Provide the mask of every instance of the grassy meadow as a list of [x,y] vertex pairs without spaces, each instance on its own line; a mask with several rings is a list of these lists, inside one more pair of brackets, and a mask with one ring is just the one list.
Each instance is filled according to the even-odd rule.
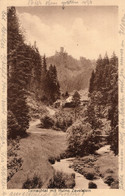
[[[20,148],[20,150],[15,150],[18,152],[18,156],[22,158],[23,161],[21,169],[17,172],[14,175],[9,181],[8,184],[8,188],[12,188],[21,189],[23,185],[23,184],[27,179],[33,179],[34,176],[37,176],[42,180],[43,188],[47,188],[49,180],[53,177],[54,171],[54,170],[51,164],[48,160],[48,159],[52,157],[56,159],[60,154],[64,152],[67,147],[66,138],[66,133],[62,132],[55,131],[51,129],[41,129],[34,126],[35,127],[31,127],[32,130],[37,131],[37,133],[33,133],[33,131],[31,135],[30,132],[27,137],[20,140],[19,144]],[[12,155],[11,158],[9,155],[8,160],[9,163],[9,159],[12,159]]]

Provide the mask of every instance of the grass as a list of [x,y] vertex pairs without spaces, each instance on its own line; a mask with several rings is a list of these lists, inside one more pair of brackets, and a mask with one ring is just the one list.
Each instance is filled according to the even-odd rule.
[[20,142],[20,149],[19,154],[23,159],[23,163],[21,168],[22,169],[17,172],[13,176],[8,183],[8,188],[14,188],[19,189],[23,187],[25,182],[29,183],[30,179],[33,179],[34,175],[37,173],[39,177],[39,179],[42,183],[42,188],[47,188],[48,184],[50,180],[53,176],[54,174],[54,170],[51,164],[48,160],[48,159],[52,157],[56,159],[58,159],[59,155],[64,152],[67,147],[66,138],[66,133],[62,132],[58,132],[51,129],[47,130],[48,129],[40,129],[35,126],[31,128],[33,132],[33,128],[36,132],[38,131],[38,133],[36,133],[29,134],[29,137],[21,139]]

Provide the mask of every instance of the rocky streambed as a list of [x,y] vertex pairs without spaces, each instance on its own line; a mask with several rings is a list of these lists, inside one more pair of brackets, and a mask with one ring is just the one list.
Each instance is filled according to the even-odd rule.
[[95,155],[90,155],[82,157],[66,158],[61,160],[60,162],[58,161],[53,164],[54,170],[70,174],[74,173],[75,175],[75,189],[86,189],[90,188],[105,189],[115,188],[116,190],[118,187],[118,157],[115,156],[111,150],[110,152],[110,147],[109,145],[105,145],[97,151]]
[[59,171],[70,174],[74,173],[75,175],[75,187],[73,188],[78,189],[88,189],[89,187],[90,182],[92,185],[92,182],[94,186],[94,183],[97,187],[95,188],[102,189],[109,189],[110,187],[106,184],[104,182],[101,178],[97,178],[92,180],[85,179],[87,178],[83,176],[85,175],[83,175],[78,172],[73,170],[75,169],[71,168],[71,164],[73,163],[74,158],[66,158],[68,159],[64,159],[59,162],[55,162],[55,164],[53,166],[56,171]]

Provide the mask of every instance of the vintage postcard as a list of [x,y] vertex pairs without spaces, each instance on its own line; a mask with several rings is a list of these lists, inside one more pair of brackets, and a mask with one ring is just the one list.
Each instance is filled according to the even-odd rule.
[[124,69],[125,63],[125,0],[116,1],[110,0],[70,0],[21,0],[1,0],[0,3],[0,74],[0,114],[1,118],[0,125],[0,196],[29,196],[58,195],[85,195],[124,195],[125,193],[125,93],[125,73]]

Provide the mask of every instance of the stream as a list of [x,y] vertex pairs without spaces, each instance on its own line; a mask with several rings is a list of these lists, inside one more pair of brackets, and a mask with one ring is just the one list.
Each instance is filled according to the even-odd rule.
[[[86,179],[83,175],[77,172],[73,169],[69,167],[71,165],[74,158],[68,158],[60,160],[60,162],[58,162],[56,161],[54,165],[53,163],[53,167],[56,171],[60,171],[65,173],[70,174],[74,173],[75,175],[75,185],[74,189],[88,189],[88,185],[90,181],[90,180]],[[35,126],[39,124],[40,124],[40,120],[38,119],[35,121],[30,122],[30,130],[28,130],[28,132],[33,133],[40,133],[41,135],[41,129],[39,129]],[[97,189],[110,189],[110,187],[106,184],[104,183],[102,178],[98,178],[100,179],[91,180],[93,182],[97,185]],[[110,147],[111,146],[107,145],[103,147],[98,150],[97,153],[101,155],[101,154],[109,152],[110,148]],[[47,130],[43,130],[42,130],[42,132],[45,131],[46,134]],[[50,130],[49,133],[50,135]]]
[[[90,180],[86,179],[84,176],[79,173],[75,171],[74,170],[74,169],[68,167],[72,164],[72,160],[75,158],[66,158],[68,159],[63,159],[59,162],[55,162],[55,164],[53,164],[53,168],[57,171],[60,171],[65,173],[70,174],[74,173],[75,175],[75,185],[74,189],[88,189],[88,185],[90,181]],[[109,189],[110,187],[106,184],[105,184],[101,178],[97,179],[96,179],[92,181],[91,179],[91,181],[95,183],[97,185],[97,189]]]

